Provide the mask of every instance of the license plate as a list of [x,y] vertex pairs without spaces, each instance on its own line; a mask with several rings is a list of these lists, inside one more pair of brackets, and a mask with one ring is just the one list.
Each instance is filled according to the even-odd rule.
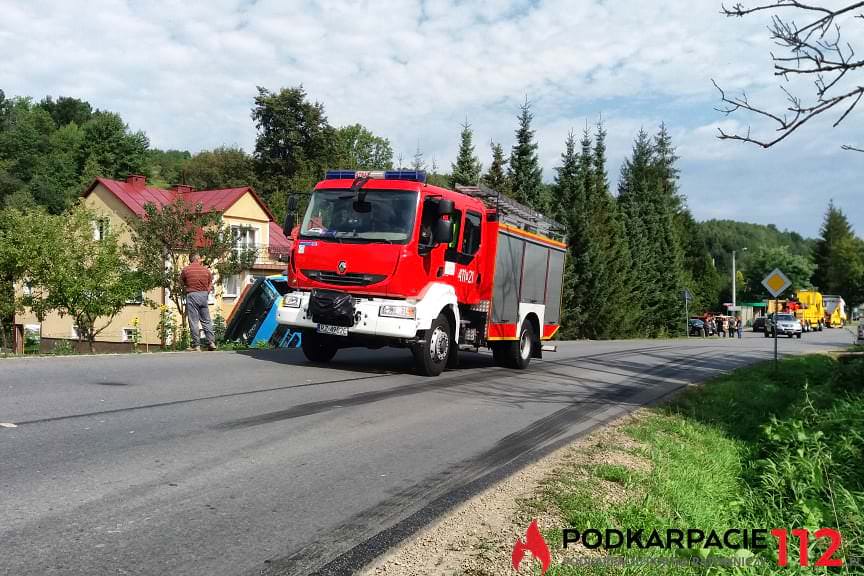
[[317,324],[317,332],[321,334],[325,334],[339,336],[348,336],[348,328],[346,327],[321,324]]

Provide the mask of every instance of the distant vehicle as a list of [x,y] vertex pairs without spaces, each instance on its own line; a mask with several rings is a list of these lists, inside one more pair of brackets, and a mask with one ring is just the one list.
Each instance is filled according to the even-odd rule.
[[799,290],[796,294],[794,301],[790,301],[787,306],[789,310],[801,323],[803,331],[807,332],[814,331],[822,331],[825,325],[825,312],[822,293],[814,290]]
[[840,296],[830,295],[823,295],[823,299],[825,319],[825,326],[833,328],[842,328],[847,322],[846,304],[844,299]]
[[700,319],[690,319],[688,322],[688,330],[690,336],[703,336],[701,337],[708,336],[705,322]]
[[788,313],[783,313],[779,314],[772,314],[768,319],[766,324],[765,337],[774,337],[776,331],[776,335],[785,335],[791,338],[794,337],[801,338],[803,330],[801,321],[793,315]]
[[764,316],[760,316],[753,319],[752,330],[754,332],[766,332],[766,319]]

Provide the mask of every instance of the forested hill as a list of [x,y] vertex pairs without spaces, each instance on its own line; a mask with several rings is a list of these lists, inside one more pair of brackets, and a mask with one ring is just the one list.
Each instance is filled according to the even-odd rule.
[[760,248],[786,246],[792,254],[808,258],[812,257],[816,239],[805,238],[796,232],[787,230],[780,230],[773,224],[766,225],[730,220],[719,220],[713,219],[698,223],[704,238],[709,252],[714,259],[717,269],[731,271],[731,255],[733,250],[737,251],[739,257],[747,258],[746,252],[753,253]]

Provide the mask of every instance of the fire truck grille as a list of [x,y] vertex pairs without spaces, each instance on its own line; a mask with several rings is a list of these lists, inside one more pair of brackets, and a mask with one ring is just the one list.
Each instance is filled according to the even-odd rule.
[[301,270],[302,273],[311,280],[334,285],[351,286],[364,286],[378,283],[386,279],[386,275],[355,273],[351,273],[339,274],[334,271],[314,270]]

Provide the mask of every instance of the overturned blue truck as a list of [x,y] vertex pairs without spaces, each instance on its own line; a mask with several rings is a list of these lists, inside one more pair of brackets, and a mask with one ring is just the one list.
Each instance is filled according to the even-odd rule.
[[275,348],[295,348],[301,345],[301,332],[293,331],[287,326],[278,324],[276,320],[277,312],[283,297],[289,291],[286,275],[275,275],[265,277],[258,277],[250,284],[246,285],[226,323],[225,341],[238,343],[253,347],[269,346]]

